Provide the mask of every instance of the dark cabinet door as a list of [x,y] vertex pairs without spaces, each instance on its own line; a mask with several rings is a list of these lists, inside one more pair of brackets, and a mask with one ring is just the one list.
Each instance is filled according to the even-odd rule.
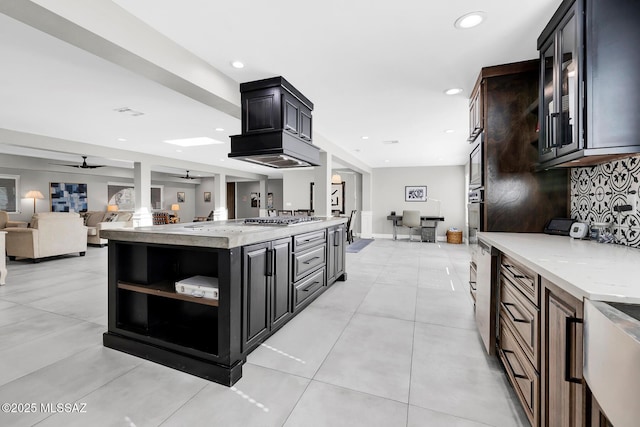
[[583,311],[582,302],[558,288],[542,277],[542,283],[544,287],[544,298],[543,302],[545,335],[543,345],[545,346],[543,366],[543,401],[547,405],[544,413],[544,424],[549,426],[574,427],[583,426],[583,405],[582,354],[583,345],[582,338],[582,325]]
[[312,141],[312,121],[311,112],[303,108],[300,112],[300,129],[299,136],[303,139],[308,141]]
[[243,351],[245,351],[267,334],[269,330],[270,321],[269,316],[269,300],[270,278],[271,270],[268,265],[271,260],[270,243],[263,243],[244,247],[243,250],[243,331]]
[[346,238],[344,226],[339,226],[336,230],[336,232],[333,244],[335,249],[335,268],[336,278],[343,274],[345,269],[345,246],[344,248]]
[[328,230],[327,245],[327,285],[329,285],[336,281],[344,272],[345,268],[345,241],[346,237],[345,232],[345,227],[342,225]]
[[583,131],[582,96],[580,92],[582,77],[582,28],[578,1],[566,13],[546,42],[540,49],[541,54],[540,97],[542,101],[540,110],[539,125],[540,129],[539,140],[540,161],[546,161],[575,151],[582,148],[584,139]]
[[336,254],[336,246],[335,248],[334,243],[336,232],[335,228],[328,229],[327,240],[327,284],[330,284],[334,282],[336,278]]
[[296,99],[294,98],[283,95],[283,100],[282,104],[283,110],[283,129],[297,136],[299,132],[299,120],[300,106]]
[[272,250],[273,273],[271,277],[272,283],[272,310],[271,317],[272,327],[278,327],[280,322],[286,321],[286,319],[291,312],[291,270],[290,266],[291,252],[291,239],[287,238],[272,242]]

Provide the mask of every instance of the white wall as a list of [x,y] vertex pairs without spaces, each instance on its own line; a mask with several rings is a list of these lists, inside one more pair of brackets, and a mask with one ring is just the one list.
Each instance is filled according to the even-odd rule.
[[283,171],[283,209],[289,210],[304,209],[310,209],[310,185],[315,179],[314,171],[311,167],[310,169],[290,171]]
[[[30,190],[38,190],[44,195],[46,199],[36,201],[36,210],[41,213],[50,211],[49,191],[51,182],[68,183],[87,183],[88,210],[106,210],[108,201],[107,184],[112,182],[133,184],[133,170],[114,168],[103,168],[86,171],[70,168],[68,172],[47,171],[46,169],[52,167],[48,160],[22,156],[4,155],[0,155],[0,174],[16,175],[20,176],[19,191],[20,197],[20,214],[10,214],[11,219],[29,222],[33,213],[33,199],[24,199],[24,195]],[[152,185],[160,185],[164,187],[163,191],[164,209],[169,209],[172,203],[177,203],[177,191],[185,192],[186,200],[181,205],[179,216],[183,222],[190,222],[194,215],[194,185],[184,184],[162,180],[156,176],[156,179],[152,179]]]
[[[258,217],[260,213],[258,207],[252,208],[250,194],[253,193],[260,193],[260,181],[251,181],[247,182],[236,182],[236,218],[245,218]],[[283,209],[282,206],[283,180],[267,180],[267,193],[273,193],[273,209]]]
[[[386,218],[392,210],[399,214],[404,210],[420,210],[423,215],[438,215],[438,203],[433,201],[423,202],[405,202],[405,186],[420,185],[427,185],[427,198],[441,200],[440,206],[441,214],[446,220],[438,225],[438,235],[443,237],[451,226],[457,228],[466,234],[465,225],[466,197],[465,188],[465,166],[418,167],[408,168],[382,168],[374,169],[372,174],[373,192],[373,216],[372,221],[374,237],[390,237],[393,231],[392,222]],[[408,235],[408,229],[399,228],[397,233]]]
[[[195,216],[208,216],[210,212],[214,210],[214,203],[217,196],[215,190],[215,179],[212,177],[200,178],[200,184],[196,186],[195,191]],[[204,192],[211,192],[211,197],[210,202],[204,202]]]

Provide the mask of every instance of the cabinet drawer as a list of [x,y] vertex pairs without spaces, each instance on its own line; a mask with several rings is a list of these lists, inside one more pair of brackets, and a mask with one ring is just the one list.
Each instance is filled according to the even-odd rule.
[[310,276],[298,283],[294,284],[294,308],[296,308],[303,302],[324,286],[325,274],[325,269],[321,269],[314,273],[310,275]]
[[503,254],[500,271],[501,271],[501,276],[507,277],[512,284],[522,291],[523,294],[533,302],[536,307],[539,307],[539,289],[537,277],[537,274],[507,256]]
[[311,250],[300,253],[294,253],[294,282],[302,278],[307,274],[322,265],[326,264],[326,246],[323,242],[323,244]]
[[324,244],[326,240],[326,230],[327,229],[323,230],[297,235],[293,237],[293,251],[296,252],[303,251],[307,249],[311,248],[320,244]]
[[500,328],[500,341],[499,356],[507,372],[509,378],[532,426],[538,426],[539,402],[539,376],[533,368],[519,346],[511,329],[508,326]]
[[477,268],[475,262],[471,262],[470,265],[470,276],[469,283],[470,293],[473,300],[475,306],[476,298],[477,274]]
[[539,310],[507,280],[501,276],[501,286],[500,309],[501,322],[509,323],[510,328],[514,333],[516,338],[535,369],[539,370]]

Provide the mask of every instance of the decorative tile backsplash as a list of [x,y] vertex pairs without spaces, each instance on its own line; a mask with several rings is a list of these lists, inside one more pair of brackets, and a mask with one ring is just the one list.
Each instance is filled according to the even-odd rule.
[[640,213],[637,209],[635,213],[625,212],[618,213],[613,211],[614,206],[627,204],[627,194],[635,195],[637,205],[638,192],[640,188],[640,157],[630,157],[595,166],[575,168],[571,169],[571,217],[575,220],[591,224],[595,222],[604,222],[611,223],[613,232],[618,243],[634,247],[640,248]]

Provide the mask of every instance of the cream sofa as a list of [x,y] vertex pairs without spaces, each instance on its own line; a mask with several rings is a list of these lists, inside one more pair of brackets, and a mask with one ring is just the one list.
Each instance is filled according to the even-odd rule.
[[80,256],[84,256],[87,248],[87,229],[78,213],[46,212],[34,214],[31,220],[30,228],[16,228],[12,227],[6,228],[6,252],[10,259],[20,258],[30,258],[37,262],[42,258],[78,252]]
[[108,240],[101,237],[100,232],[101,230],[127,227],[133,227],[132,213],[128,212],[115,212],[93,211],[89,211],[81,215],[84,217],[84,222],[87,227],[88,240],[88,244],[103,246],[107,244]]

